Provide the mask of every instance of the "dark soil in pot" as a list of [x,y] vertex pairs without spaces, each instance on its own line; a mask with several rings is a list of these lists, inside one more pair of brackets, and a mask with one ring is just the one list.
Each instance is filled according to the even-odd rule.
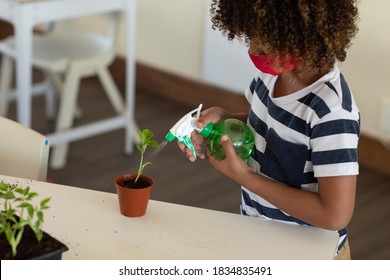
[[67,246],[62,243],[45,232],[43,232],[43,237],[41,242],[37,241],[36,237],[34,233],[30,228],[31,227],[26,227],[23,234],[23,238],[17,248],[17,254],[14,258],[12,255],[11,247],[6,239],[5,234],[0,234],[0,260],[12,259],[17,260],[40,259],[61,259],[62,252],[66,251],[68,250]]
[[140,189],[145,188],[149,186],[150,186],[150,182],[143,180],[141,176],[136,183],[135,181],[135,177],[134,179],[130,179],[122,182],[118,182],[119,185],[123,187],[136,189]]

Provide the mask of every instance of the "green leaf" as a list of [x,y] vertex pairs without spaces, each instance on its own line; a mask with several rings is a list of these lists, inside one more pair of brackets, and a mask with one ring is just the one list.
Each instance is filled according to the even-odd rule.
[[27,206],[28,213],[30,218],[32,218],[34,214],[35,211],[33,206],[32,205],[28,205],[30,206]]
[[152,138],[154,134],[148,129],[144,129],[143,131],[143,135],[144,134],[146,139],[148,140]]
[[30,200],[33,198],[38,196],[38,193],[34,192],[31,192],[27,194],[27,199]]
[[144,133],[142,132],[144,131],[138,131],[138,133],[140,137],[141,143],[145,143],[146,139],[146,137]]
[[153,140],[149,140],[148,142],[148,146],[150,146],[154,148],[159,148],[160,146],[160,145],[157,141]]
[[4,181],[0,182],[0,189],[1,191],[5,191],[11,186],[9,184],[5,183],[3,182]]
[[21,187],[17,185],[11,185],[0,181],[0,198],[4,200],[3,205],[4,209],[0,213],[0,233],[5,235],[14,255],[16,254],[18,245],[22,237],[25,226],[32,226],[38,240],[42,237],[43,214],[43,210],[48,208],[48,202],[50,201],[50,197],[42,199],[36,207],[33,203],[33,198],[39,195],[38,193],[31,191],[30,187]]
[[34,210],[35,212],[33,205],[29,203],[26,202],[22,203],[18,206],[25,209],[27,209],[29,217],[32,217],[34,214]]
[[16,210],[12,209],[9,209],[7,212],[7,220],[13,223],[17,223],[17,220],[15,216],[16,214]]
[[7,200],[14,199],[15,197],[14,193],[12,192],[5,192],[7,193],[3,193],[0,197]]
[[41,222],[43,221],[44,215],[43,217],[43,212],[42,211],[38,211],[37,213],[38,221]]
[[142,145],[137,145],[137,149],[139,150],[141,154],[138,171],[137,172],[137,176],[135,180],[136,183],[140,175],[142,175],[144,167],[151,164],[150,162],[144,164],[143,162],[144,158],[144,154],[148,146],[149,147],[157,148],[160,146],[157,141],[156,141],[152,139],[154,135],[149,129],[144,129],[138,131]]
[[25,187],[27,188],[18,188],[15,190],[16,192],[21,194],[25,196],[29,193],[29,187]]
[[150,162],[146,162],[143,164],[143,168],[148,165],[149,165],[153,164]]
[[25,208],[29,207],[30,205],[31,207],[31,204],[27,202],[23,202],[19,204],[18,207]]
[[51,199],[52,198],[49,197],[42,199],[40,203],[41,210],[42,209],[47,209],[49,208],[48,204]]

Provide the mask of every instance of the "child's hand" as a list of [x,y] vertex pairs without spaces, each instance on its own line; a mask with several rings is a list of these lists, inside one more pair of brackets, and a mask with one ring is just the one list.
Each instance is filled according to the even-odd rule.
[[251,169],[236,153],[234,149],[231,141],[228,136],[225,135],[221,137],[221,142],[225,152],[226,156],[224,160],[219,160],[213,157],[209,149],[207,149],[207,157],[210,163],[218,172],[236,182],[243,185],[243,180],[246,173],[251,171]]
[[208,109],[201,112],[200,115],[200,116],[196,124],[196,125],[198,128],[202,128],[206,126],[207,124],[211,122],[215,124],[216,123],[223,119],[223,116],[226,115],[226,110],[220,107],[212,107]]
[[[205,156],[202,150],[202,146],[205,141],[205,140],[200,134],[195,131],[191,133],[191,140],[196,153],[197,158],[203,159],[206,157]],[[186,147],[183,143],[178,142],[179,147],[181,150],[185,155],[191,162],[195,162],[196,159],[194,157],[191,150]]]
[[[209,123],[211,122],[214,123],[220,121],[225,111],[223,108],[217,107],[213,107],[206,110],[202,111],[198,120],[196,126],[201,129]],[[191,140],[193,144],[196,154],[197,158],[204,159],[206,156],[203,151],[202,147],[205,141],[205,139],[198,132],[194,131],[191,135]],[[195,162],[195,159],[190,149],[189,149],[182,143],[178,143],[180,149],[191,162]]]

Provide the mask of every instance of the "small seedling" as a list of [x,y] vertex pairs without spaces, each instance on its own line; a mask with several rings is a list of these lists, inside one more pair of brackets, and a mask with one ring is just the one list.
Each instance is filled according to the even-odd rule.
[[0,211],[0,235],[4,234],[11,247],[13,256],[17,255],[17,248],[22,238],[25,227],[28,226],[32,229],[35,234],[37,240],[41,241],[43,234],[42,228],[43,224],[43,210],[44,210],[49,208],[48,203],[51,198],[45,198],[40,201],[39,205],[32,205],[32,199],[39,195],[35,192],[31,191],[29,187],[21,187],[17,185],[12,185],[4,182],[0,182],[0,198],[4,207],[2,211]]
[[160,147],[159,143],[152,139],[154,135],[149,129],[145,129],[143,130],[138,132],[141,141],[141,145],[137,145],[137,149],[141,152],[140,164],[135,181],[136,183],[141,175],[142,175],[144,167],[153,163],[149,162],[143,162],[144,160],[144,154],[148,146],[155,148],[159,148]]

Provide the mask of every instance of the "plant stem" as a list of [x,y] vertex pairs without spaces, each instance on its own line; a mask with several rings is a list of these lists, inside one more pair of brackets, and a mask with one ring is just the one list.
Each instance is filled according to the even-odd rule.
[[142,149],[143,151],[141,153],[140,163],[139,168],[137,174],[137,178],[136,176],[135,182],[137,182],[139,178],[142,173],[143,169],[143,164],[144,154],[145,148],[143,145]]

